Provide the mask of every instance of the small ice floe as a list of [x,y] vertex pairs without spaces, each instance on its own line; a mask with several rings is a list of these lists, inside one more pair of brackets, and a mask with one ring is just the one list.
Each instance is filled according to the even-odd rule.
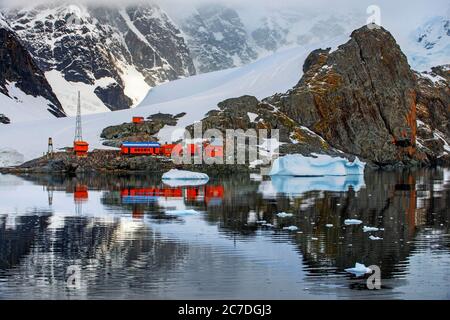
[[265,223],[261,225],[268,228],[274,228],[274,225],[269,223]]
[[293,231],[297,231],[298,229],[298,227],[296,226],[291,226],[287,227],[284,227],[283,230]]
[[166,211],[166,214],[171,215],[182,216],[191,215],[195,215],[199,214],[199,212],[195,210],[191,209],[188,209],[184,210],[170,210]]
[[331,224],[326,224],[325,227],[330,228],[331,228],[335,225]]
[[267,221],[265,220],[259,220],[261,221],[256,221],[257,225],[258,224],[264,225],[267,224]]
[[369,238],[370,240],[374,240],[374,241],[378,240],[382,240],[384,239],[376,236],[370,235]]
[[345,225],[357,225],[362,224],[362,221],[361,220],[353,219],[346,219],[344,222]]
[[162,179],[165,180],[209,180],[209,176],[208,175],[204,173],[187,171],[181,170],[173,169],[163,174]]
[[293,217],[293,214],[291,213],[281,212],[276,215],[280,218],[284,218]]
[[364,264],[357,263],[356,262],[355,267],[345,269],[346,272],[351,273],[358,277],[362,276],[369,273],[373,273],[371,269],[366,267]]
[[312,237],[311,240],[315,241],[320,240],[318,238],[314,237]]
[[373,227],[364,226],[363,228],[363,232],[372,232],[379,231],[379,228]]

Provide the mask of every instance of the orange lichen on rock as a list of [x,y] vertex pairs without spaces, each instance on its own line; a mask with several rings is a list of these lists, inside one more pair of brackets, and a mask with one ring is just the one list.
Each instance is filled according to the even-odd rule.
[[414,90],[411,90],[409,94],[410,104],[410,110],[409,112],[406,116],[406,120],[411,132],[410,137],[411,145],[412,146],[408,147],[408,152],[411,157],[416,151],[416,146],[417,126],[416,105],[416,94]]

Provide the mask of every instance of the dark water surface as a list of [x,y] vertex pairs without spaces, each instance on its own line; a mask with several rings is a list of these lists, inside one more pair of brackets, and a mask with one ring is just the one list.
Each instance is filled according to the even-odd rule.
[[[365,177],[284,178],[262,179],[258,176],[237,176],[212,179],[206,186],[173,187],[162,184],[159,177],[137,176],[90,176],[75,178],[0,175],[0,299],[89,299],[112,298],[145,299],[372,299],[450,299],[450,171],[441,169],[410,172],[367,173]],[[367,290],[365,278],[356,278],[343,270],[354,266],[356,262],[381,267],[382,290]],[[361,225],[344,225],[346,218],[363,220]],[[292,213],[294,217],[278,218],[278,212]],[[383,230],[364,232],[363,227],[376,227]],[[290,226],[299,227],[296,231],[282,230]],[[263,225],[263,220],[275,226]]]

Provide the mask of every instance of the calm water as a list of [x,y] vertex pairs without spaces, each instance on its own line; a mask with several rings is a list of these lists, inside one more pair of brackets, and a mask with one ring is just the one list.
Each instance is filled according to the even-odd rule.
[[[0,175],[0,298],[75,299],[123,298],[132,299],[318,299],[423,298],[450,299],[450,170],[437,169],[403,173],[370,173],[363,177],[331,178],[277,178],[260,180],[258,176],[239,176],[214,179],[204,186],[190,186],[180,187],[163,185],[158,177],[132,176],[90,176],[75,178]],[[366,289],[364,278],[357,278],[343,271],[357,263],[380,266],[382,274],[382,289],[374,291]],[[360,219],[364,224],[345,226],[344,219]],[[385,230],[363,233],[363,226],[377,227]],[[293,217],[277,218],[279,212],[293,213]],[[75,269],[75,279],[69,287],[67,280]],[[289,225],[298,227],[297,231],[282,230]],[[370,240],[371,235],[383,240]],[[263,225],[262,220],[275,226]]]

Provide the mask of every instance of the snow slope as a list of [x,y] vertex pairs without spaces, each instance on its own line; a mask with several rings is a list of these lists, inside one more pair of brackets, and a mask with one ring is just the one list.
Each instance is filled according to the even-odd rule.
[[0,94],[0,114],[3,114],[9,118],[12,123],[43,120],[56,118],[47,110],[51,102],[40,96],[35,97],[28,95],[18,88],[16,87],[14,83],[10,83],[6,85],[9,97],[1,93]]
[[[147,116],[160,112],[175,114],[186,112],[185,116],[180,119],[178,127],[184,127],[202,119],[205,113],[217,107],[217,103],[228,98],[249,94],[261,98],[267,97],[276,93],[285,92],[294,86],[300,79],[302,75],[302,66],[308,54],[318,46],[312,47],[299,47],[280,52],[243,67],[196,76],[164,84],[151,90],[145,99],[137,108],[113,112],[94,114],[83,116],[83,138],[89,142],[92,148],[106,148],[101,144],[100,133],[105,127],[131,121],[132,116],[136,115]],[[72,144],[75,128],[75,120],[72,116],[67,118],[25,122],[0,127],[0,147],[14,149],[23,155],[28,160],[40,156],[47,148],[47,138],[52,136],[55,148],[61,148]],[[167,126],[160,131],[161,142],[169,141],[176,128]],[[325,43],[322,47],[334,47],[347,41],[348,37],[341,37]],[[179,133],[173,136],[174,140],[180,137]]]

